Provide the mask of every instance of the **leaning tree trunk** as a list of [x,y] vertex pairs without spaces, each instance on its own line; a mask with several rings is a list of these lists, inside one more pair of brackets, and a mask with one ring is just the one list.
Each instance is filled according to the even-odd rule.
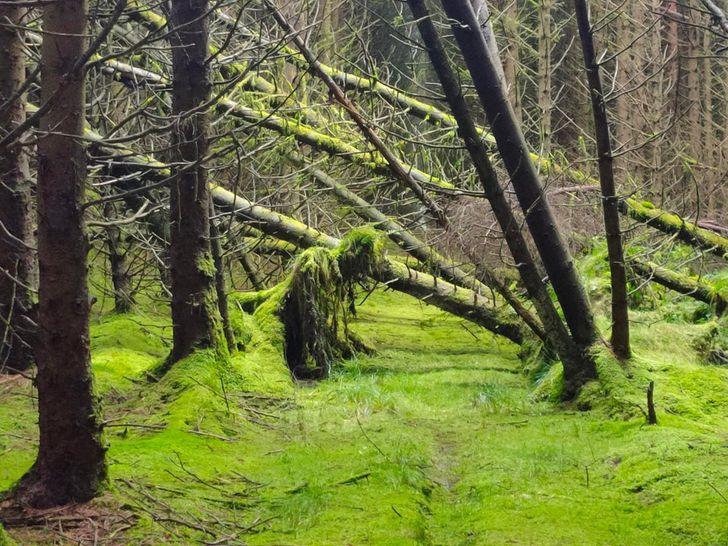
[[[480,30],[474,13],[468,0],[442,0],[442,4],[449,18],[453,21],[452,28],[491,127],[506,168],[511,178],[517,197],[526,217],[526,221],[561,306],[575,342],[585,348],[592,345],[597,339],[597,331],[592,311],[572,258],[559,230],[555,217],[546,197],[523,135],[493,65],[487,44]],[[595,376],[594,363],[585,357],[584,379]]]
[[[513,292],[506,285],[488,265],[480,264],[485,282],[481,282],[473,276],[463,270],[456,264],[440,254],[437,250],[417,237],[398,222],[388,216],[322,171],[316,168],[307,169],[317,184],[332,191],[339,201],[348,206],[360,217],[372,223],[375,228],[386,233],[390,240],[427,267],[433,274],[441,277],[455,285],[470,289],[482,294],[491,289],[499,293],[536,335],[545,342],[548,338],[544,328]],[[303,159],[299,156],[291,156],[294,162],[301,165]]]
[[[435,25],[423,0],[408,0],[424,43],[449,105],[458,124],[458,132],[464,141],[484,190],[503,233],[507,245],[516,263],[521,278],[533,302],[546,331],[548,341],[557,352],[564,364],[566,384],[578,386],[581,380],[582,367],[579,352],[557,312],[546,287],[543,283],[534,259],[520,228],[520,223],[515,216],[507,200],[488,155],[488,151],[476,127],[462,91],[459,80],[451,66]],[[566,388],[568,394],[574,389]]]
[[[431,275],[410,270],[404,264],[388,260],[376,279],[398,290],[417,297],[430,304],[480,325],[519,344],[529,337],[526,331],[507,313],[492,308],[492,302],[470,290],[458,287]],[[211,186],[211,196],[217,207],[230,212],[243,222],[253,225],[256,229],[276,239],[305,248],[313,246],[337,247],[339,241],[296,220],[247,201],[242,197],[220,187]],[[119,168],[136,168],[141,176],[128,178],[138,184],[135,188],[123,187],[128,197],[133,190],[137,196],[147,194],[150,190],[140,184],[144,181],[151,181],[155,184],[163,183],[170,178],[170,171],[162,164],[150,157],[137,154],[129,149],[104,146],[104,136],[87,127],[84,136],[108,155]],[[284,244],[281,250],[290,251]]]
[[618,200],[616,193],[610,131],[598,63],[596,57],[592,30],[586,0],[574,0],[576,15],[590,94],[594,120],[600,182],[602,197],[602,207],[610,268],[612,329],[611,342],[614,353],[622,360],[630,357],[628,305],[627,294],[627,282],[619,215]]
[[[29,329],[30,325],[25,319],[32,305],[32,287],[34,279],[34,255],[30,244],[32,240],[30,178],[28,160],[23,147],[16,141],[0,149],[0,373],[20,372],[29,369],[33,362],[32,345]],[[10,3],[0,4],[0,139],[25,121],[24,96],[18,96],[25,79],[25,61],[22,24],[22,15],[25,9]]]
[[[517,344],[522,344],[528,337],[520,322],[515,320],[515,316],[493,308],[491,302],[471,290],[459,287],[429,274],[416,271],[409,268],[403,263],[386,258],[372,274],[374,279],[392,288],[420,299],[443,310],[471,321],[498,335],[505,337]],[[284,240],[304,248],[319,246],[334,248],[340,244],[339,240],[316,230],[294,219],[252,203],[234,193],[218,187],[213,187],[213,196],[217,206],[232,213],[243,222],[251,223],[267,235]]]
[[554,105],[552,93],[552,82],[553,74],[552,59],[553,37],[553,19],[552,14],[554,6],[553,0],[538,0],[539,28],[538,33],[538,69],[536,78],[538,85],[538,105],[539,109],[542,155],[547,158],[551,157],[552,141],[552,112]]
[[89,332],[89,297],[86,283],[88,246],[84,229],[81,204],[85,185],[85,153],[80,139],[84,128],[84,68],[80,58],[84,50],[87,5],[84,0],[67,0],[48,4],[43,9],[44,37],[41,58],[41,101],[45,104],[55,95],[57,102],[40,120],[41,137],[38,141],[38,181],[39,341],[36,354],[38,368],[37,379],[40,439],[36,462],[19,484],[17,493],[20,500],[35,506],[52,506],[86,501],[97,495],[104,487],[107,473],[101,419],[90,367]]
[[207,150],[208,114],[204,104],[209,100],[211,87],[208,62],[208,4],[206,0],[173,0],[171,15],[172,31],[170,35],[173,67],[172,108],[176,121],[172,136],[174,161],[178,165],[171,185],[170,208],[170,255],[172,291],[173,348],[168,361],[169,366],[199,348],[221,348],[225,342],[220,330],[220,320],[215,291],[215,268],[211,253],[209,207],[210,197],[204,160]]
[[[392,172],[383,157],[375,153],[364,153],[358,148],[345,141],[327,135],[289,117],[281,117],[268,111],[250,108],[229,99],[222,99],[214,106],[221,114],[243,119],[297,140],[301,143],[367,168],[378,174],[388,174]],[[728,258],[728,239],[714,232],[699,227],[669,212],[649,205],[650,213],[645,213],[647,207],[635,198],[620,200],[620,213],[645,221],[651,227],[668,234],[678,233],[681,241]],[[371,92],[394,104],[401,106],[409,113],[430,123],[454,128],[457,124],[454,117],[431,105],[409,96],[373,78],[357,76],[320,64],[320,68],[345,87]],[[144,84],[165,85],[166,79],[159,74],[114,61],[108,61],[103,64],[108,71],[133,86]],[[589,186],[598,185],[598,181],[581,171],[531,153],[530,158],[536,162],[541,171],[567,177],[577,183]],[[410,165],[403,164],[407,171],[421,184],[435,184],[447,189],[455,189],[452,184],[429,173],[421,171]],[[276,92],[274,85],[260,77],[245,79],[245,84],[261,92],[272,95]],[[489,144],[495,143],[494,137],[483,128],[477,125],[478,134]],[[284,48],[292,61],[307,63],[303,56],[291,50]],[[162,24],[154,17],[155,24],[149,27],[156,29]],[[233,63],[229,66],[237,71],[242,65]],[[150,11],[135,13],[135,17],[145,14],[150,17]]]

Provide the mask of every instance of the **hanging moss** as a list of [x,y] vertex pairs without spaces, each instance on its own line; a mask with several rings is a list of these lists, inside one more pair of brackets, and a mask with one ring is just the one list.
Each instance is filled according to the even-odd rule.
[[364,344],[348,329],[348,317],[355,313],[354,298],[354,285],[372,274],[381,255],[382,240],[372,227],[351,231],[336,249],[330,250],[319,248],[310,249],[303,253],[294,266],[285,295],[281,303],[279,314],[284,326],[286,360],[295,378],[310,379],[325,377],[330,372],[332,364],[337,360],[351,357],[356,351],[365,349]]
[[348,328],[349,319],[355,312],[355,285],[365,281],[378,267],[382,257],[383,239],[374,228],[367,227],[351,231],[335,249],[315,247],[306,250],[297,257],[287,278],[273,288],[257,292],[233,295],[232,300],[246,312],[251,313],[259,328],[267,332],[272,342],[282,352],[293,375],[299,379],[319,379],[328,375],[334,362],[353,356],[356,352],[369,351],[368,346]]

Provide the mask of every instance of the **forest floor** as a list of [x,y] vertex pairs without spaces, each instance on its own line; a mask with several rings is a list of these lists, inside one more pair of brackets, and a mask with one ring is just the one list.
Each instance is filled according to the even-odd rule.
[[[550,402],[523,373],[516,347],[411,298],[378,291],[360,308],[356,329],[376,346],[377,353],[343,363],[326,381],[292,386],[283,365],[255,335],[247,351],[234,357],[232,373],[209,355],[200,354],[159,383],[149,383],[142,376],[168,352],[168,321],[151,315],[101,315],[92,326],[93,362],[109,428],[110,491],[87,508],[36,514],[35,526],[6,525],[19,544],[83,543],[88,544],[449,545],[514,544],[563,545],[728,544],[728,368],[702,364],[690,344],[705,326],[666,321],[651,311],[635,315],[634,341],[636,356],[630,367],[641,397],[643,378],[655,379],[659,426],[647,426],[639,410],[622,411],[610,400],[587,411]],[[0,387],[0,489],[8,488],[32,464],[36,440],[35,409],[28,380],[3,378]]]

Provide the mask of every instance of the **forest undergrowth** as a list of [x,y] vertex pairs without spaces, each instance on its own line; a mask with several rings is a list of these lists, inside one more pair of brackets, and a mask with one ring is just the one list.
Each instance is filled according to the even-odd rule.
[[[559,372],[532,365],[528,374],[514,344],[407,296],[381,290],[362,295],[353,330],[377,350],[341,363],[326,380],[293,384],[284,361],[282,324],[264,311],[248,316],[233,303],[233,324],[244,348],[227,361],[213,352],[200,352],[178,364],[158,382],[149,374],[169,352],[170,323],[150,305],[136,314],[114,315],[102,299],[91,327],[93,367],[104,403],[111,486],[107,494],[85,507],[37,513],[37,526],[14,527],[10,520],[7,531],[20,544],[86,543],[91,544],[278,544],[282,545],[401,544],[445,545],[494,544],[726,544],[728,533],[728,367],[709,364],[698,351],[716,325],[708,319],[695,321],[702,304],[667,301],[633,312],[634,359],[622,367],[605,350],[598,355],[601,381],[588,386],[576,401],[564,406],[558,400]],[[35,404],[29,380],[15,376],[0,383],[0,490],[11,486],[34,462],[36,441]],[[653,380],[659,425],[646,426],[644,390]],[[589,287],[598,306],[601,282],[588,259],[581,264],[594,281]]]

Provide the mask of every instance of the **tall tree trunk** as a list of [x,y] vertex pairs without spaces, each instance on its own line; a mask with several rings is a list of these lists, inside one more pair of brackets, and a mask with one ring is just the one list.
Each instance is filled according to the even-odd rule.
[[[34,255],[31,246],[32,238],[30,177],[27,154],[17,140],[0,150],[0,373],[25,371],[33,364],[30,324],[24,319],[32,307],[32,286],[34,282]],[[25,121],[24,96],[16,96],[21,89],[25,79],[25,61],[22,24],[22,15],[25,9],[8,3],[0,4],[0,138]]]
[[[685,73],[684,84],[687,89],[683,98],[686,102],[684,108],[687,112],[685,119],[686,126],[685,135],[687,143],[687,151],[693,159],[700,163],[704,163],[704,157],[708,155],[705,144],[702,140],[702,126],[708,113],[703,111],[703,103],[701,99],[701,94],[703,84],[699,58],[701,54],[701,38],[700,33],[706,31],[691,27],[684,28],[685,34],[683,60]],[[691,192],[694,187],[692,181],[686,178],[685,192]]]
[[[488,49],[468,0],[441,0],[446,13],[453,22],[452,28],[491,127],[506,168],[510,176],[521,207],[526,215],[526,221],[562,308],[574,341],[585,350],[597,340],[597,331],[593,315],[584,288],[578,275],[572,258],[559,230],[552,210],[547,200],[525,140],[492,64]],[[584,379],[595,376],[596,372],[592,359],[585,358]]]
[[495,34],[493,30],[490,11],[485,0],[469,0],[472,6],[487,44],[492,54],[491,58],[503,86],[507,88],[508,84],[506,79],[502,61],[500,57]]
[[209,122],[207,108],[201,106],[210,98],[211,87],[208,62],[208,4],[207,0],[172,0],[170,37],[173,65],[172,108],[176,123],[172,133],[173,153],[177,171],[171,186],[170,209],[170,256],[172,291],[173,346],[168,362],[169,366],[199,348],[221,348],[225,342],[220,327],[220,320],[215,289],[215,269],[210,246],[210,199],[206,168],[203,161],[208,149],[207,136]]
[[88,244],[86,239],[81,206],[85,185],[85,154],[81,139],[84,126],[84,70],[79,61],[84,50],[87,10],[85,0],[66,0],[47,4],[43,10],[44,37],[41,52],[41,101],[45,103],[56,94],[57,106],[41,117],[38,145],[38,176],[39,342],[36,352],[40,440],[37,461],[19,484],[18,495],[21,500],[35,506],[44,507],[87,501],[97,495],[104,487],[107,473],[100,412],[93,388],[89,346],[89,298],[86,281]]
[[619,216],[618,199],[616,193],[610,131],[608,118],[599,69],[597,62],[593,37],[588,8],[586,0],[574,0],[577,24],[580,37],[593,114],[602,198],[602,207],[610,270],[612,331],[611,342],[614,353],[620,358],[625,359],[630,357],[628,304],[627,295],[627,281]]
[[[713,123],[713,72],[712,67],[713,61],[710,57],[709,53],[711,50],[711,33],[703,31],[702,53],[704,57],[702,60],[701,80],[702,104],[704,115],[701,120],[702,137],[700,140],[702,147],[702,159],[711,169],[716,166],[716,159],[715,140],[716,130]],[[708,205],[708,209],[707,214],[712,217],[715,211],[710,210],[709,203],[710,199],[705,203],[700,203],[700,207]],[[711,177],[709,186],[718,183],[717,177]]]
[[628,94],[623,92],[630,86],[635,71],[636,59],[631,45],[632,37],[632,22],[630,6],[622,5],[620,10],[618,6],[612,9],[619,9],[619,13],[616,20],[615,39],[615,48],[620,52],[617,58],[617,64],[615,76],[616,82],[616,92],[620,94],[616,99],[615,111],[616,115],[616,146],[628,146],[634,137],[634,121],[630,116],[630,98]]
[[518,78],[520,58],[520,42],[519,29],[520,25],[519,21],[518,4],[516,0],[501,0],[501,4],[503,9],[502,18],[503,33],[505,38],[505,47],[503,50],[503,61],[504,75],[507,85],[509,100],[519,123],[522,121],[522,114],[521,99],[518,86]]

